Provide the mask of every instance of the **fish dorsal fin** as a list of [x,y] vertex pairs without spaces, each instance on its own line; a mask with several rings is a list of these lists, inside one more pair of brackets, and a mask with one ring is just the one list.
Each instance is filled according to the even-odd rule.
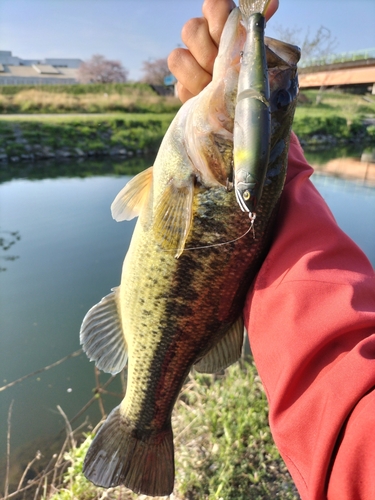
[[149,192],[152,182],[153,167],[150,167],[143,171],[130,180],[118,194],[113,202],[111,206],[112,217],[118,222],[125,220],[130,220],[139,215],[142,207],[148,198]]
[[194,178],[192,177],[181,186],[177,186],[172,178],[168,184],[156,206],[154,218],[154,233],[157,240],[162,247],[167,251],[175,251],[175,258],[179,257],[183,251],[191,225],[192,219],[192,209],[194,190]]
[[207,373],[214,373],[224,369],[234,363],[241,357],[244,340],[244,324],[242,314],[224,336],[205,356],[194,365],[194,367],[198,372]]
[[126,341],[123,333],[120,315],[119,300],[119,287],[113,289],[112,293],[102,298],[100,302],[91,308],[87,313],[83,321],[80,332],[80,342],[90,361],[95,361],[96,366],[101,370],[113,374],[119,373],[125,366],[128,358]]

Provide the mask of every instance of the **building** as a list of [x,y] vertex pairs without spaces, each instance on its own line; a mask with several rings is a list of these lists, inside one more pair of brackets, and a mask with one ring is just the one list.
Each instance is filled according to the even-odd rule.
[[29,84],[33,85],[44,84],[72,84],[77,83],[77,72],[80,65],[83,61],[79,59],[52,59],[52,58],[41,60],[28,60],[13,56],[11,51],[0,51],[0,85],[6,85]]

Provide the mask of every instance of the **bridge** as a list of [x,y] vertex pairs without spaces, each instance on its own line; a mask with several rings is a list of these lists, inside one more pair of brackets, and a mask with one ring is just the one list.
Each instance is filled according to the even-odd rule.
[[375,49],[368,49],[361,51],[353,52],[326,57],[322,60],[317,59],[307,60],[303,62],[299,67],[299,82],[300,88],[309,88],[337,86],[360,86],[372,88],[372,93],[375,94]]

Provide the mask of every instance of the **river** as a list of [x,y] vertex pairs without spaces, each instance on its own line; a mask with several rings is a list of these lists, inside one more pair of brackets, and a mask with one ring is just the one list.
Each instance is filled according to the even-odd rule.
[[[135,221],[119,224],[112,220],[109,208],[115,196],[133,174],[149,165],[147,159],[134,159],[130,162],[123,161],[45,162],[9,166],[0,170],[0,222],[2,243],[0,250],[0,387],[5,385],[67,356],[80,348],[78,334],[82,319],[87,310],[119,283],[122,262],[132,234]],[[42,372],[0,392],[0,456],[4,459],[6,449],[7,419],[9,406],[13,400],[11,420],[11,460],[21,469],[39,448],[47,455],[49,445],[64,427],[64,420],[57,408],[58,404],[71,420],[92,397],[96,382],[93,364],[88,361],[85,355],[78,355],[47,371]],[[314,174],[313,181],[329,205],[339,224],[360,246],[375,266],[375,232],[373,226],[373,216],[375,212],[375,185],[328,176]],[[83,416],[75,421],[73,427],[77,426],[87,417],[94,426],[100,418],[99,406],[96,401]],[[104,406],[107,411],[119,401],[113,394],[104,396]],[[117,378],[108,388],[112,393],[121,393],[121,385]],[[108,379],[108,375],[99,375],[102,384]]]

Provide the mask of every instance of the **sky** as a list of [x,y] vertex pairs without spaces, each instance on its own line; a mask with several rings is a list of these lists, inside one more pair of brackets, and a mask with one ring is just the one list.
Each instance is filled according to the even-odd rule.
[[[119,60],[128,71],[130,80],[139,80],[142,76],[142,62],[165,57],[177,46],[183,46],[180,36],[182,26],[189,18],[201,16],[202,0],[0,0],[0,50],[11,50],[13,55],[25,59],[66,58],[79,58],[86,61],[94,54],[102,54],[108,59]],[[277,25],[297,30],[303,35],[308,30],[313,35],[321,25],[329,29],[333,37],[337,39],[335,53],[375,48],[375,0],[280,0],[280,8],[267,25],[266,34],[278,38]]]

